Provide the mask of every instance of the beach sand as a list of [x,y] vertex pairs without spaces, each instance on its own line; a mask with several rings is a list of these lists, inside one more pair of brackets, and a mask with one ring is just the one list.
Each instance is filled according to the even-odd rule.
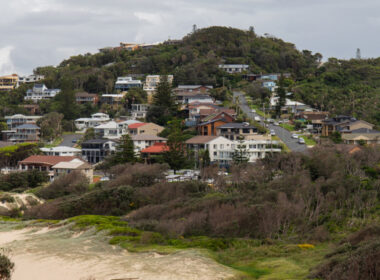
[[14,230],[8,228],[4,228],[4,224],[0,224],[0,247],[10,251],[9,256],[15,264],[15,270],[11,280],[89,280],[136,279],[143,280],[200,279],[211,280],[232,278],[235,274],[229,269],[204,256],[198,250],[186,250],[175,253],[163,255],[155,253],[131,253],[116,246],[109,245],[105,236],[100,235],[91,230],[78,234],[64,227],[50,229],[46,228]]

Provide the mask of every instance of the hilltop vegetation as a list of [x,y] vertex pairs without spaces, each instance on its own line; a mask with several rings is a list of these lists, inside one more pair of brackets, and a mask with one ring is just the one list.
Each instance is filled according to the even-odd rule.
[[74,77],[75,88],[81,88],[90,92],[111,92],[116,77],[131,74],[174,74],[176,84],[211,84],[215,86],[222,86],[222,77],[227,75],[217,67],[219,63],[240,63],[249,64],[253,72],[291,72],[300,77],[307,75],[318,63],[321,58],[320,54],[313,55],[308,51],[299,52],[293,44],[285,42],[277,38],[257,36],[253,31],[245,31],[237,29],[224,27],[211,27],[201,29],[184,37],[180,45],[159,45],[150,49],[140,49],[135,51],[115,50],[103,53],[78,55],[63,61],[57,68],[51,67],[40,67],[36,69],[37,73],[46,75],[46,84],[51,87],[59,87],[63,77]]

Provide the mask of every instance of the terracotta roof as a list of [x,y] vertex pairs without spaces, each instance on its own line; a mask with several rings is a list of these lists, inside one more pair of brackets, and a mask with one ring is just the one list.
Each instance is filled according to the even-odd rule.
[[37,155],[33,155],[19,162],[19,164],[41,164],[52,165],[52,166],[57,164],[60,162],[68,162],[78,158],[74,156],[49,156]]
[[155,143],[155,144],[151,146],[140,151],[140,153],[154,154],[158,154],[163,153],[169,150],[169,147],[165,144],[167,143]]
[[135,124],[130,124],[128,127],[128,129],[133,129],[138,128],[142,126],[148,124],[146,123],[133,123]]
[[204,144],[209,142],[221,136],[196,136],[186,141],[186,144]]

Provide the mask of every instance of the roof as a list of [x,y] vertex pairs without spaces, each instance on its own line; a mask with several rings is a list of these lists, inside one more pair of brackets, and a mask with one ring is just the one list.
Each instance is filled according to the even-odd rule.
[[107,142],[116,142],[108,139],[103,139],[99,138],[101,139],[92,139],[82,142],[82,146],[84,144],[103,144]]
[[196,89],[202,87],[209,88],[207,89],[211,89],[214,87],[211,85],[178,85],[177,89]]
[[218,126],[218,130],[220,128],[255,128],[257,127],[249,124],[248,125],[244,123],[227,123],[225,124],[224,124],[220,126]]
[[19,126],[18,125],[15,129],[17,130],[18,129],[39,129],[41,128],[33,124],[24,124]]
[[186,144],[204,144],[209,142],[221,136],[194,136],[186,141]]
[[96,97],[97,95],[98,94],[94,94],[85,92],[78,92],[74,94],[76,95],[74,96],[79,97]]
[[215,118],[219,116],[220,114],[222,119],[223,117],[224,119],[225,115],[227,115],[234,119],[228,112],[224,111],[217,111],[209,115],[202,119],[204,120],[201,121],[206,122]]
[[19,162],[19,164],[38,164],[55,165],[60,162],[67,162],[77,158],[74,156],[53,156],[37,155],[33,155]]
[[130,129],[134,129],[138,128],[147,124],[148,123],[135,123],[131,124],[127,127]]
[[154,154],[158,154],[163,153],[169,151],[169,148],[166,143],[155,143],[155,144],[151,146],[140,151],[140,153]]
[[354,130],[350,131],[351,134],[380,134],[380,131],[368,129],[369,128],[361,128]]
[[115,121],[112,121],[96,126],[95,129],[117,129],[118,125]]
[[79,169],[87,169],[92,168],[91,165],[77,158],[70,161],[64,162],[60,162],[53,166],[52,168],[55,169],[74,169],[72,170]]
[[40,150],[44,152],[81,152],[81,150],[76,148],[65,146],[56,146],[58,147],[46,148],[41,148]]
[[134,135],[130,138],[134,141],[143,141],[150,140],[165,141],[168,139],[154,135],[144,134],[140,134],[138,135]]
[[206,122],[203,122],[198,125],[198,126],[202,126],[210,124],[215,122],[220,121],[227,123],[228,123],[228,120],[227,120],[223,118],[219,118],[217,119],[213,119]]

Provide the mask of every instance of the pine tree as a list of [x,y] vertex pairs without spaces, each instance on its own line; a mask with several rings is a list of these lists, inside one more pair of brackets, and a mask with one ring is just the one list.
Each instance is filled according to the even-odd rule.
[[153,122],[162,125],[166,125],[168,121],[169,121],[176,115],[178,110],[172,90],[172,87],[168,80],[168,76],[162,76],[160,79],[160,83],[158,84],[156,92],[153,97],[153,103],[148,112],[146,117],[147,121]]
[[286,103],[286,90],[284,86],[284,77],[281,75],[279,82],[279,86],[277,89],[277,93],[276,91],[278,98],[277,103],[275,108],[276,112],[276,114],[279,118],[281,115],[281,109]]
[[130,136],[127,134],[128,135],[123,135],[121,143],[119,146],[119,150],[115,155],[113,161],[113,163],[118,164],[129,163],[133,163],[137,162],[137,158],[134,149],[134,145],[132,140]]
[[174,172],[187,166],[188,165],[188,161],[186,157],[186,150],[184,138],[181,128],[180,120],[174,120],[169,122],[169,126],[170,134],[168,135],[168,139],[167,143],[168,147],[168,151],[164,153],[163,157],[165,162],[169,164],[169,165],[174,171]]
[[243,140],[239,140],[235,150],[232,156],[233,162],[238,165],[241,164],[247,163],[249,160],[248,155],[248,151],[246,147],[246,145]]

